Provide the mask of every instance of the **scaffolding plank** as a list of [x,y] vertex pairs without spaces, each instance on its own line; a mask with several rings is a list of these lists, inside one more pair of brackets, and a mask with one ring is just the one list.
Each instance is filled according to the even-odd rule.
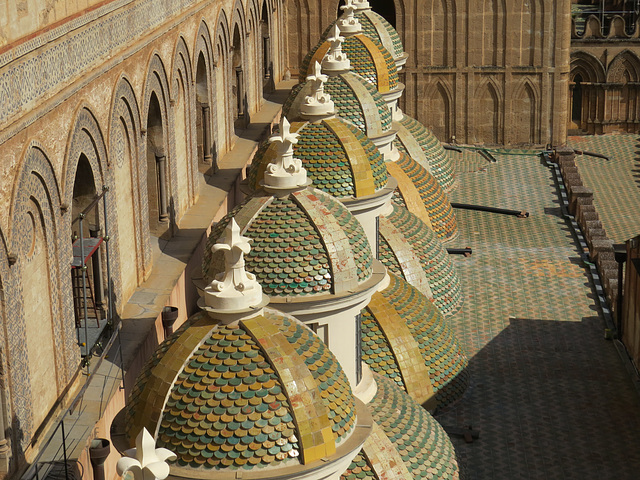
[[87,260],[95,253],[103,241],[103,237],[89,237],[87,238],[83,238],[84,258],[83,260],[82,258],[80,242],[80,239],[77,239],[73,244],[73,260],[70,268],[78,268],[86,264]]

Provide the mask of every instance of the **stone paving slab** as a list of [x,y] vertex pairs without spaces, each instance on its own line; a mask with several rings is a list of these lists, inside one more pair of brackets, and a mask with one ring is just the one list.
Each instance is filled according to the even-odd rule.
[[455,257],[466,298],[463,310],[450,320],[470,359],[471,387],[463,399],[449,411],[439,414],[438,419],[443,425],[458,426],[471,425],[480,432],[480,439],[468,444],[461,439],[453,438],[465,479],[640,479],[640,401],[629,377],[612,343],[604,339],[604,322],[599,313],[587,271],[579,256],[578,247],[568,226],[560,216],[560,207],[551,171],[542,164],[538,156],[518,156],[496,155],[498,162],[460,173],[460,187],[451,194],[451,201],[528,210],[532,216],[526,219],[481,212],[460,210],[456,211],[460,231],[459,246],[472,246],[474,254],[469,258]]
[[576,163],[584,184],[594,191],[594,202],[608,236],[614,243],[622,243],[640,233],[640,136],[632,134],[621,134],[619,135],[579,136],[569,138],[568,146],[578,150],[599,153],[609,156],[609,160],[585,155],[576,156]]

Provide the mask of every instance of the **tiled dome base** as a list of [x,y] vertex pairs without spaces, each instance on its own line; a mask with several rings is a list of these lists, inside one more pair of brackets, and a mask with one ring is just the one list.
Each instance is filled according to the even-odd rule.
[[[360,75],[369,82],[381,93],[392,91],[399,86],[399,79],[394,59],[387,49],[377,40],[358,33],[358,35],[346,37],[342,45],[342,51],[347,54],[351,64],[351,71]],[[300,78],[302,82],[310,74],[315,61],[321,62],[323,57],[329,49],[329,42],[322,41],[308,53],[303,60],[300,69]]]
[[456,480],[460,477],[454,449],[447,434],[432,416],[414,401],[391,381],[380,375],[376,375],[378,390],[374,398],[368,405],[372,412],[374,419],[382,428],[388,437],[395,446],[407,468],[416,480],[429,479]]
[[255,275],[265,294],[271,297],[302,296],[342,293],[368,280],[373,272],[373,258],[370,245],[361,225],[339,201],[317,189],[309,188],[276,198],[262,192],[250,197],[222,219],[211,230],[203,256],[203,276],[208,282],[225,267],[222,252],[211,253],[211,247],[217,242],[232,217],[236,219],[245,236],[253,240],[252,250],[245,257],[246,270]]
[[[441,143],[434,134],[418,121],[410,117],[405,114],[402,120],[397,122],[398,136],[395,143],[398,148],[406,152],[408,152],[403,139],[406,135],[410,135],[417,141],[421,148],[429,165],[422,165],[428,169],[442,187],[443,191],[447,193],[453,191],[457,185],[454,166],[449,154],[443,147]],[[415,161],[421,161],[419,157]]]
[[[388,319],[396,316],[403,321],[415,341],[428,372],[433,390],[436,394],[437,408],[443,408],[458,400],[466,389],[468,382],[467,359],[447,322],[431,302],[413,287],[392,274],[390,284],[385,290],[373,296],[371,305],[362,310],[362,353],[363,359],[373,371],[384,375],[405,391],[410,391],[407,387],[407,381],[420,381],[420,379],[407,378],[408,369],[414,358],[403,358],[411,353],[409,348],[393,350],[392,340],[402,334],[401,330],[390,325]],[[382,307],[378,296],[382,296],[386,303]]]
[[[337,116],[351,123],[370,137],[378,137],[392,128],[391,112],[380,93],[368,82],[358,75],[351,73],[346,73],[339,75],[331,76],[324,85],[324,91],[329,94],[335,106]],[[300,109],[305,97],[311,92],[307,82],[295,86],[283,105],[283,113],[288,119],[292,120],[300,117]],[[375,104],[376,108],[372,109],[371,104]]]
[[[429,292],[420,290],[427,296],[431,293],[433,302],[443,315],[452,316],[461,309],[463,302],[463,297],[460,281],[450,256],[434,232],[430,229],[417,217],[405,208],[394,205],[392,213],[386,217],[380,217],[379,257],[382,262],[391,272],[403,278],[415,287],[420,289],[417,281],[411,281],[418,277],[410,270],[413,264],[402,257],[403,250],[410,249],[417,257],[428,282]],[[402,261],[397,257],[401,255]]]
[[[297,142],[293,147],[294,158],[301,160],[309,178],[313,181],[313,186],[336,198],[368,196],[385,187],[388,177],[384,159],[376,147],[361,130],[338,118],[331,118],[315,123],[294,121],[290,130],[298,134]],[[270,145],[259,148],[254,158],[249,175],[249,185],[252,190],[257,190],[268,166],[277,156],[277,144]]]
[[[409,178],[418,192],[429,217],[430,222],[433,229],[440,239],[445,242],[450,241],[456,238],[458,234],[458,229],[455,214],[447,197],[438,183],[432,175],[423,167],[406,154],[402,153],[396,163]],[[410,186],[400,184],[394,195],[394,203],[407,208],[412,212],[412,205],[402,198],[402,192],[403,188],[410,188]]]

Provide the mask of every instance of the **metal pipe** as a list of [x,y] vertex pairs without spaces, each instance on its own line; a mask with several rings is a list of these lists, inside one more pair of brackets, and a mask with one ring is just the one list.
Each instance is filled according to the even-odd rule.
[[466,257],[470,256],[473,253],[472,248],[468,247],[464,247],[466,248],[447,248],[447,250],[448,254],[463,255]]
[[448,144],[442,144],[443,148],[446,150],[455,151],[459,153],[463,153],[463,151],[461,148]]
[[[101,199],[103,197],[104,193],[97,196],[94,199],[85,209],[81,212],[80,213],[85,215],[89,213]],[[79,219],[80,218],[76,218],[72,220],[72,225],[76,223]]]
[[452,201],[451,206],[454,208],[469,210],[483,211],[486,212],[502,214],[515,216],[519,218],[525,218],[529,217],[529,212],[521,210],[513,210],[494,207],[490,207],[477,205],[458,203],[453,203]]
[[[99,249],[95,253],[97,254],[92,256],[91,260],[92,262],[93,282],[95,304],[101,308],[103,308],[103,299],[104,293],[102,273],[102,262]],[[100,235],[100,225],[90,225],[89,230],[91,238],[98,238]]]
[[493,163],[497,163],[497,161],[496,159],[491,153],[484,149],[480,149],[482,150],[478,150],[478,153],[490,162]]
[[84,325],[85,337],[84,346],[85,344],[85,357],[87,369],[87,374],[89,373],[88,358],[89,354],[88,337],[88,318],[87,297],[86,274],[86,268],[84,251],[83,230],[83,220],[86,214],[80,213],[79,216],[80,245],[81,261],[82,280],[83,300]]
[[124,360],[122,350],[122,341],[120,332],[122,328],[122,322],[119,322],[117,326],[118,347],[121,359],[121,371],[122,385],[121,389],[125,390],[125,385],[124,368],[123,370],[124,364]]
[[604,159],[608,161],[609,159],[606,155],[593,152],[577,150],[574,150],[575,153],[579,155],[585,155]]
[[108,231],[107,197],[106,193],[109,191],[109,187],[103,185],[103,195],[104,217],[104,235],[103,239],[105,243],[106,264],[107,272],[107,310],[108,308],[107,316],[108,322],[112,321],[113,316],[112,315],[113,310],[112,299],[112,286],[110,264],[110,254],[109,241],[110,239]]
[[66,439],[64,424],[64,418],[61,422],[62,441],[63,447],[63,454],[64,462],[65,478],[67,480],[69,480],[67,461]]

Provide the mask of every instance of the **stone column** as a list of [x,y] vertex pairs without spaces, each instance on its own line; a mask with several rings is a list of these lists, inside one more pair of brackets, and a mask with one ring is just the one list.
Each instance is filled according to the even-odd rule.
[[243,104],[243,100],[245,92],[243,81],[243,70],[241,66],[235,67],[236,81],[236,101],[237,115],[239,119],[244,116]]
[[166,156],[163,154],[156,154],[156,165],[158,182],[159,210],[159,223],[168,223],[169,219],[166,183]]
[[208,104],[202,106],[203,139],[203,159],[204,163],[208,164],[212,164],[211,126],[210,108]]
[[270,64],[271,66],[270,38],[269,34],[263,34],[263,60],[264,80],[271,78]]

